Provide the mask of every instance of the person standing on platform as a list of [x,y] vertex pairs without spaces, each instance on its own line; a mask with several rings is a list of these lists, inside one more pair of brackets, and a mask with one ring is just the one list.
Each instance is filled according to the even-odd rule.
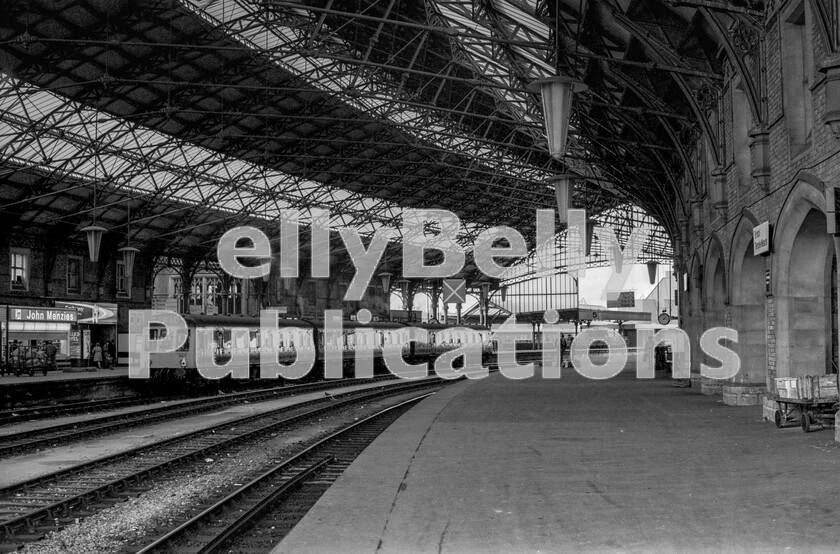
[[12,348],[10,352],[10,368],[14,371],[19,371],[21,363],[21,350],[20,345],[16,339],[12,344]]
[[111,359],[111,364],[110,366],[112,370],[115,364],[116,366],[117,355],[117,351],[115,342],[112,338],[108,343],[107,347],[107,351]]
[[566,349],[566,339],[565,334],[561,333],[559,341],[560,361],[559,359],[560,367],[564,367],[563,360]]
[[99,343],[96,343],[92,351],[93,356],[92,359],[97,368],[100,369],[102,368],[103,354],[102,348]]
[[56,359],[57,349],[52,341],[47,341],[45,348],[48,369],[53,370],[57,370]]
[[563,335],[561,343],[562,345],[562,350],[565,354],[561,355],[562,365],[567,368],[571,366],[571,361],[570,350],[572,342],[572,334],[568,335]]
[[47,358],[46,347],[45,343],[42,341],[38,343],[35,355],[35,360],[34,365],[39,369],[45,372],[47,365]]

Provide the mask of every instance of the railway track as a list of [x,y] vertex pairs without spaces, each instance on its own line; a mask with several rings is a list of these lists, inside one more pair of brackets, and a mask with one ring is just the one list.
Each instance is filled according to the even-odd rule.
[[162,401],[174,401],[182,398],[164,397],[141,397],[130,397],[80,401],[51,405],[43,405],[0,411],[0,425],[4,425],[84,413],[109,410],[146,404],[151,404]]
[[444,380],[427,379],[420,382],[404,383],[383,386],[373,390],[356,391],[309,401],[300,404],[242,418],[101,458],[42,476],[0,490],[0,553],[16,548],[21,544],[41,538],[45,532],[59,529],[77,519],[91,514],[92,509],[147,490],[149,478],[166,474],[212,454],[223,455],[246,442],[258,440],[291,425],[375,399],[425,388],[443,386]]
[[[338,385],[345,386],[372,382],[372,379],[346,379],[304,384],[241,392],[180,402],[173,405],[157,406],[131,412],[97,417],[81,421],[4,435],[0,435],[0,457],[21,454],[35,449],[54,446],[141,425],[147,425],[214,410],[224,407],[243,403],[265,401],[297,394],[301,394],[334,388]],[[381,376],[373,379],[382,380],[393,378],[389,376]]]
[[432,393],[427,393],[383,410],[362,420],[351,424],[299,452],[283,462],[265,467],[258,476],[175,528],[161,535],[145,546],[130,549],[138,554],[150,554],[160,552],[172,552],[180,554],[208,554],[220,551],[242,553],[266,553],[283,538],[360,453],[393,422],[413,405]]

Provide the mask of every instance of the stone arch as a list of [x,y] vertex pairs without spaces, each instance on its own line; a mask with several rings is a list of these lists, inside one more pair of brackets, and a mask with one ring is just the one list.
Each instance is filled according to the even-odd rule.
[[758,225],[759,221],[757,217],[748,209],[744,208],[741,213],[737,218],[737,222],[730,243],[730,255],[734,267],[735,258],[731,255],[734,251],[739,240],[738,233],[748,230],[750,231],[750,239],[752,236],[752,228]]
[[765,262],[763,257],[753,255],[753,229],[758,223],[757,219],[750,213],[746,211],[740,217],[733,233],[730,251],[730,326],[739,332],[738,342],[732,345],[733,350],[739,355],[741,364],[740,370],[731,383],[725,384],[723,390],[724,402],[729,404],[746,405],[760,404],[766,387],[767,373],[765,294]]
[[[713,236],[707,249],[703,271],[703,309],[702,324],[698,334],[698,339],[701,334],[710,328],[725,326],[728,300],[727,287],[727,265],[723,245],[717,236]],[[706,394],[721,394],[723,385],[721,381],[707,378],[701,378],[701,393]],[[709,357],[703,352],[698,352],[699,356],[706,365],[717,366],[718,362]]]
[[706,313],[716,310],[720,307],[720,314],[715,314],[715,318],[719,315],[720,325],[725,324],[723,306],[728,303],[727,272],[725,255],[722,243],[715,234],[711,239],[707,249],[703,271],[703,306]]
[[831,270],[835,257],[833,242],[827,234],[825,207],[824,185],[800,172],[800,179],[791,190],[780,213],[774,232],[773,288],[776,319],[775,337],[776,351],[769,356],[775,363],[775,375],[782,377],[825,373],[830,369],[832,338],[831,308],[830,304],[832,287],[836,287],[831,278]]

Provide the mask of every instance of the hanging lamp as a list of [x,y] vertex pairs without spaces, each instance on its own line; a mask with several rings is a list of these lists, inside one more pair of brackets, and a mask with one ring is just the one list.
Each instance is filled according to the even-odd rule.
[[[80,230],[85,233],[88,247],[90,261],[94,263],[98,262],[102,236],[108,229],[97,224],[96,220],[97,212],[97,196],[98,188],[97,165],[94,159],[94,174],[93,207],[93,223]],[[99,140],[98,127],[98,119],[95,126],[95,132],[96,140]]]
[[655,283],[658,263],[657,261],[649,261],[646,263],[647,267],[649,276],[649,281],[652,286]]
[[567,77],[558,76],[537,80],[527,87],[530,92],[540,92],[542,102],[549,152],[554,157],[560,159],[565,155],[574,93],[587,90],[587,86],[583,82]]

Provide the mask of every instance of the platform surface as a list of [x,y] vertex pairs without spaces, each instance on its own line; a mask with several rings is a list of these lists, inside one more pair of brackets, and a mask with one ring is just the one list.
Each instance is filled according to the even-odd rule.
[[690,388],[673,388],[669,380],[639,381],[629,372],[607,381],[587,381],[570,370],[559,380],[508,380],[498,373],[480,381],[456,384],[428,398],[395,423],[356,460],[273,553],[330,552],[734,552],[836,552],[840,522],[840,446],[829,429],[805,434],[799,428],[779,429],[761,418],[761,407],[732,407]]
[[72,371],[49,371],[46,376],[38,371],[32,376],[25,374],[17,377],[7,374],[0,377],[0,387],[8,385],[40,383],[44,382],[71,381],[86,379],[123,378],[128,378],[128,365],[123,366],[117,366],[112,369],[100,369],[92,368],[94,371],[83,371],[79,369]]

